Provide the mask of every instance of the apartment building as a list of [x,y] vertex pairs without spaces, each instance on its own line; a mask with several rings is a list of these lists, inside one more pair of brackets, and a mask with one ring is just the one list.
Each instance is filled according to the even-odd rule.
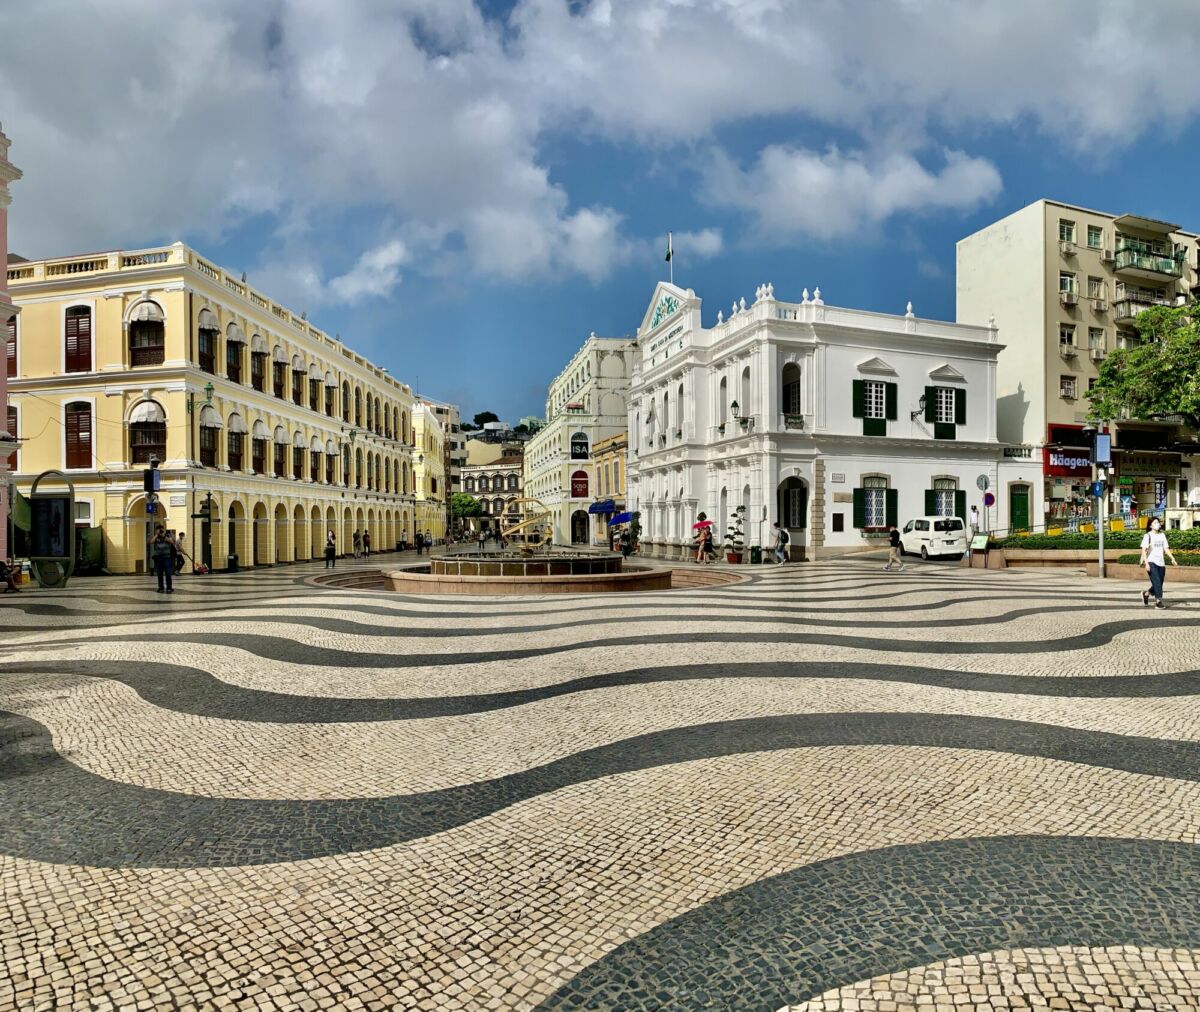
[[413,408],[414,454],[414,484],[417,500],[415,513],[416,531],[438,543],[444,541],[448,527],[448,512],[451,493],[448,478],[448,434],[442,420],[447,416],[437,411],[436,406],[424,400],[418,400]]
[[[772,284],[759,285],[754,303],[735,302],[727,319],[719,312],[714,326],[704,327],[696,292],[660,282],[640,326],[629,400],[626,509],[641,512],[642,550],[652,555],[677,558],[691,551],[693,523],[703,511],[723,541],[740,506],[746,545],[768,545],[776,520],[789,531],[792,558],[811,558],[879,547],[889,528],[929,514],[966,517],[974,504],[990,529],[1025,525],[1037,504],[1033,461],[1009,457],[995,435],[996,362],[1002,347],[996,329],[921,319],[912,314],[893,315],[833,307],[805,289],[800,302],[777,301]],[[996,497],[989,509],[984,492]]]
[[[185,532],[196,558],[222,569],[233,554],[241,567],[318,558],[330,529],[345,552],[355,530],[370,531],[375,548],[390,549],[416,529],[420,492],[414,460],[414,399],[410,388],[342,343],[181,243],[170,246],[10,264],[6,275],[20,313],[8,334],[9,422],[20,438],[15,479],[24,492],[39,471],[64,470],[76,485],[76,525],[102,529],[107,569],[120,574],[147,571],[147,542],[154,524]],[[157,459],[162,482],[153,514],[148,512],[142,474]],[[211,494],[212,524],[199,517]]]
[[601,535],[589,510],[595,495],[596,471],[592,449],[596,441],[623,432],[627,425],[626,402],[635,344],[626,338],[601,338],[592,333],[548,388],[545,424],[525,445],[524,470],[525,495],[539,500],[549,511],[554,543],[593,544]]
[[523,518],[524,513],[517,501],[523,496],[523,454],[514,454],[500,457],[487,463],[469,464],[463,468],[463,492],[474,497],[482,505],[482,513],[471,525],[476,528],[495,530],[500,528],[502,517],[507,522],[515,522]]
[[[1174,224],[1135,214],[1117,215],[1044,199],[1031,204],[957,243],[956,319],[965,324],[987,325],[992,320],[1004,335],[1006,348],[998,364],[998,424],[1001,439],[1024,447],[1042,464],[1046,521],[1066,520],[1095,512],[1089,489],[1091,471],[1082,430],[1090,412],[1087,394],[1110,350],[1137,342],[1136,317],[1152,305],[1174,306],[1190,300],[1197,285],[1197,235]],[[1190,458],[1174,449],[1183,435],[1176,424],[1150,421],[1114,422],[1116,481],[1110,511],[1131,514],[1180,505],[1187,499],[1189,481],[1194,484]]]
[[[10,143],[0,124],[0,265],[6,265],[8,260],[7,239],[7,209],[12,201],[8,185],[21,177],[21,173],[8,158]],[[0,455],[0,560],[8,557],[8,515],[9,475],[16,467],[16,453]],[[10,342],[15,338],[19,308],[14,305],[7,291],[7,272],[0,279],[0,321],[4,322],[4,333]],[[0,411],[7,422],[7,435],[15,439],[15,421],[7,406],[7,382],[14,374],[15,361],[9,356],[6,369],[0,373]]]

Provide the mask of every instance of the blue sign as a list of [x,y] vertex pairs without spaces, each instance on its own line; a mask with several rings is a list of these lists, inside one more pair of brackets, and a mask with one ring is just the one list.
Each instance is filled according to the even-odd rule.
[[1091,484],[1091,495],[1094,497],[1099,498],[1104,495],[1105,486],[1103,481],[1093,481]]
[[147,501],[146,506],[146,515],[153,515],[156,511],[156,503],[153,501]]
[[995,503],[995,496],[991,491],[984,493],[983,500],[984,507],[991,508]]

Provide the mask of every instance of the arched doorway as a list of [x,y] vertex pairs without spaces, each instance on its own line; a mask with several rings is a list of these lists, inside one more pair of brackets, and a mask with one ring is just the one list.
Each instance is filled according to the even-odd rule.
[[226,539],[227,543],[227,555],[237,555],[239,565],[249,562],[246,543],[248,526],[246,522],[245,511],[241,503],[235,500],[230,505],[228,510]]
[[276,542],[275,563],[282,563],[290,561],[291,557],[288,544],[289,519],[286,507],[282,504],[278,504],[275,510],[275,538]]
[[149,516],[146,512],[146,497],[139,497],[131,503],[126,525],[126,536],[130,541],[130,556],[134,559],[134,573],[153,573],[150,544],[156,527],[160,524],[170,531],[170,520],[161,500],[156,503],[156,513]]
[[310,541],[305,535],[306,518],[304,508],[297,504],[293,512],[293,559],[300,562],[307,557],[305,549]]
[[270,522],[265,504],[259,501],[254,507],[253,514],[253,565],[257,566],[269,564],[269,550]]
[[790,476],[780,483],[777,489],[776,519],[789,535],[789,556],[794,559],[803,558],[808,524],[808,485],[804,480],[795,476]]
[[310,550],[310,558],[316,559],[322,557],[325,534],[322,525],[322,521],[320,508],[314,505],[311,510],[309,538]]
[[585,510],[576,510],[572,513],[570,522],[571,530],[571,544],[588,544],[589,515]]
[[343,525],[341,542],[339,546],[339,554],[348,555],[352,553],[352,543],[354,526],[353,521],[353,516],[350,507],[345,507],[343,514]]

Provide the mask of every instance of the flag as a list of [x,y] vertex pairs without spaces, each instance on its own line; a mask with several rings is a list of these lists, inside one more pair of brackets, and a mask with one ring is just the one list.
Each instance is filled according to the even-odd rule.
[[10,485],[11,492],[10,507],[10,515],[13,526],[27,532],[31,530],[31,513],[29,500],[24,497],[14,485]]
[[672,233],[669,231],[665,259],[666,262],[670,262],[673,258],[672,239]]

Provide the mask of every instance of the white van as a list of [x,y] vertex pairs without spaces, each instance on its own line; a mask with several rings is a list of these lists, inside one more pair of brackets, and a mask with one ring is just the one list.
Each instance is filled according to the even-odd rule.
[[967,550],[967,532],[963,520],[957,517],[928,516],[911,519],[901,531],[901,554],[917,554],[926,559],[937,556],[952,555],[961,557]]

